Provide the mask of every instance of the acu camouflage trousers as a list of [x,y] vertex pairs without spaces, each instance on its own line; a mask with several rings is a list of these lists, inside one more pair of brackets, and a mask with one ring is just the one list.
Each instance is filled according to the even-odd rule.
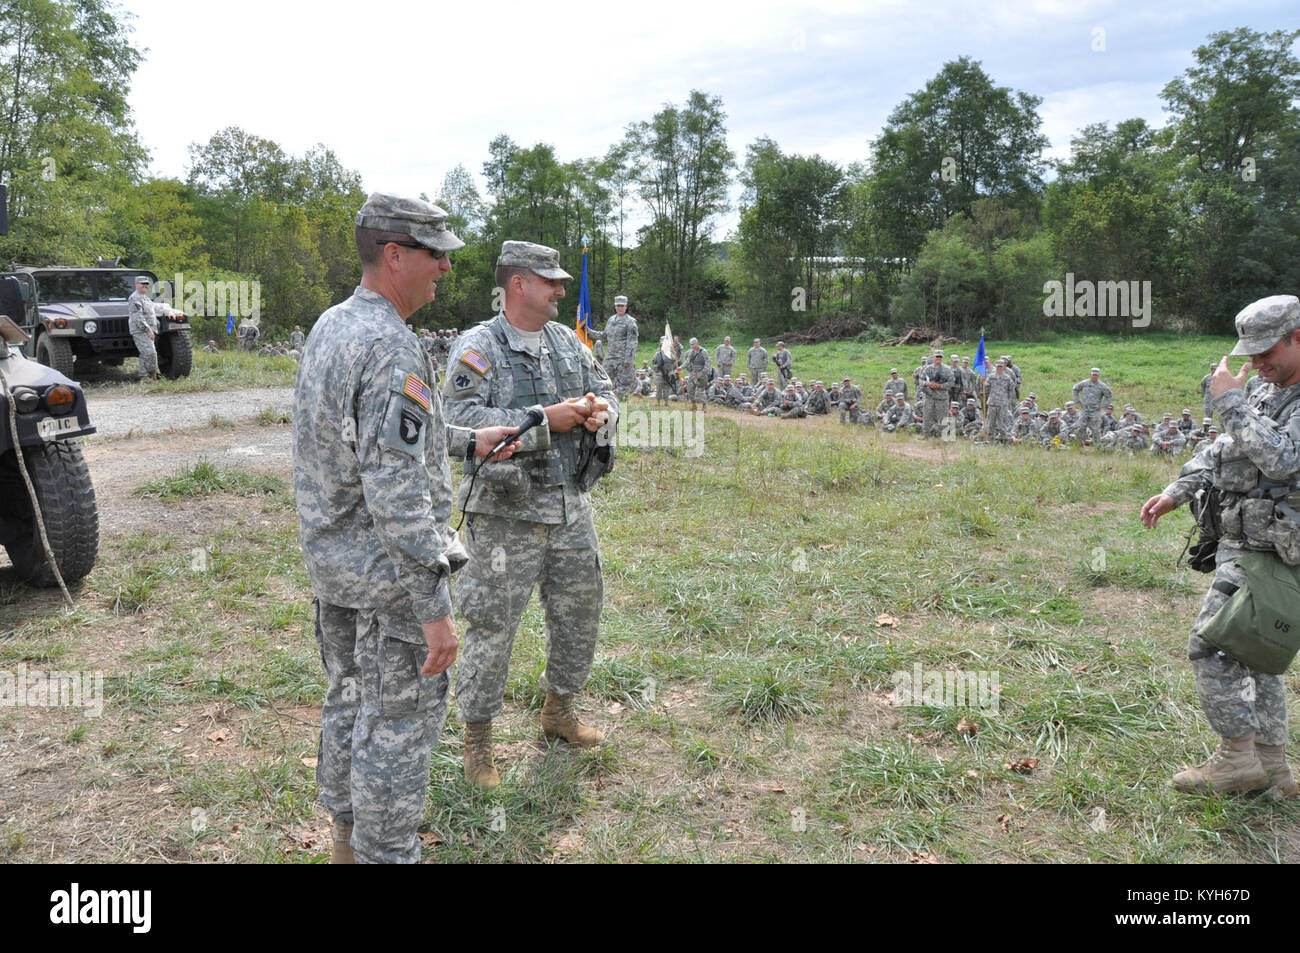
[[[1198,696],[1211,728],[1224,738],[1238,738],[1255,732],[1257,743],[1268,745],[1285,745],[1288,735],[1288,715],[1283,676],[1259,672],[1216,650],[1197,635],[1231,597],[1212,587],[1206,595],[1189,637],[1188,652],[1192,657]],[[1239,587],[1245,583],[1245,573],[1235,562],[1243,551],[1221,541],[1216,556],[1215,582],[1225,581]]]
[[457,576],[454,601],[466,624],[456,682],[457,707],[462,722],[478,722],[498,717],[502,708],[510,657],[517,629],[536,583],[539,589],[547,627],[546,667],[542,677],[542,688],[562,694],[576,693],[585,685],[594,657],[603,593],[600,556],[591,511],[565,525],[552,525],[474,512],[467,518],[469,562]]
[[432,750],[446,717],[449,680],[447,671],[431,677],[418,674],[429,652],[422,630],[407,602],[384,609],[352,609],[317,602],[316,636],[329,683],[322,712],[322,728],[317,771],[321,802],[339,823],[353,821],[352,847],[357,863],[417,863],[421,857],[417,829],[423,817]]
[[139,374],[141,378],[158,374],[159,370],[155,342],[151,339],[148,331],[138,331],[131,334],[139,355]]

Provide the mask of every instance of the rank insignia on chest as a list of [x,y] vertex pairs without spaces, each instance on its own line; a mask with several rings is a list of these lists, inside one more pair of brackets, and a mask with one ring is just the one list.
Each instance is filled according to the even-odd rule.
[[418,442],[423,421],[414,413],[408,410],[403,410],[400,419],[400,430],[401,438],[405,443],[413,445]]
[[408,373],[402,392],[417,403],[427,411],[431,409],[431,403],[432,395],[430,389],[426,383],[414,375]]
[[476,351],[472,349],[468,349],[461,355],[460,360],[465,364],[482,375],[486,375],[489,371],[491,367],[490,363],[480,354]]

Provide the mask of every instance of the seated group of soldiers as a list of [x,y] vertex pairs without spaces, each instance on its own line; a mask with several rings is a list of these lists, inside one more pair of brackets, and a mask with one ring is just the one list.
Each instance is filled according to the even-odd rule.
[[952,354],[950,365],[943,364],[943,352],[937,350],[912,373],[918,399],[910,403],[908,384],[894,367],[884,385],[883,398],[873,409],[863,406],[862,392],[848,377],[829,387],[815,379],[808,388],[796,378],[783,386],[762,372],[752,385],[744,373],[734,377],[709,366],[679,381],[659,369],[657,389],[648,366],[637,371],[632,394],[667,401],[690,400],[719,405],[754,414],[794,419],[837,412],[841,423],[878,427],[885,432],[909,432],[946,439],[965,438],[981,442],[1031,444],[1057,448],[1095,444],[1101,451],[1143,450],[1171,456],[1192,452],[1200,441],[1217,437],[1219,431],[1207,415],[1198,426],[1186,407],[1178,418],[1167,412],[1153,429],[1130,404],[1117,419],[1109,386],[1100,381],[1100,368],[1092,368],[1088,378],[1076,384],[1064,408],[1040,409],[1034,392],[1020,399],[1021,373],[1007,354],[1000,357],[987,377],[970,367],[971,359]]

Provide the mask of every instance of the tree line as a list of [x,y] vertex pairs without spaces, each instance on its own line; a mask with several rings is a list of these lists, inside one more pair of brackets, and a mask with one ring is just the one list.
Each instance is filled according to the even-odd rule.
[[[785,153],[772,138],[759,137],[738,158],[728,146],[722,99],[701,91],[627,126],[603,155],[563,162],[551,144],[520,145],[503,132],[489,143],[483,195],[469,169],[457,164],[430,198],[450,211],[452,228],[468,243],[417,324],[464,327],[487,316],[492,298],[492,268],[502,239],[525,239],[556,247],[575,276],[586,246],[593,301],[600,312],[615,294],[628,294],[639,317],[765,334],[847,315],[886,331],[923,323],[947,334],[1029,337],[1051,329],[1130,330],[1134,318],[1101,295],[1069,302],[1068,314],[1045,306],[1047,283],[1069,279],[1069,288],[1148,282],[1155,325],[1224,332],[1244,302],[1300,287],[1300,110],[1300,62],[1291,51],[1300,31],[1261,33],[1240,29],[1213,34],[1195,52],[1195,64],[1161,91],[1169,122],[1157,130],[1140,118],[1086,126],[1074,137],[1068,160],[1047,162],[1036,96],[997,85],[976,60],[959,57],[894,109],[863,160],[843,166],[820,156]],[[275,338],[348,295],[360,276],[351,236],[353,216],[366,195],[361,179],[324,144],[295,157],[270,140],[232,126],[191,147],[184,179],[150,177],[126,99],[140,56],[130,47],[130,22],[107,0],[0,0],[0,84],[6,103],[0,123],[0,177],[8,185],[10,233],[0,240],[0,262],[83,265],[112,256],[164,278],[260,282],[264,329]],[[733,181],[742,188],[734,234],[718,235]],[[223,315],[209,317],[206,332],[225,327]]]

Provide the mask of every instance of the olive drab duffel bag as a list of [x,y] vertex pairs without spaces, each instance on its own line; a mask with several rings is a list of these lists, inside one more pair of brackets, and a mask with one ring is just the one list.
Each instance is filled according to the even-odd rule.
[[1271,552],[1246,552],[1236,561],[1246,574],[1246,584],[1238,589],[1224,581],[1216,581],[1215,587],[1231,595],[1228,600],[1197,636],[1251,668],[1270,674],[1283,674],[1300,648],[1300,566],[1289,566]]

